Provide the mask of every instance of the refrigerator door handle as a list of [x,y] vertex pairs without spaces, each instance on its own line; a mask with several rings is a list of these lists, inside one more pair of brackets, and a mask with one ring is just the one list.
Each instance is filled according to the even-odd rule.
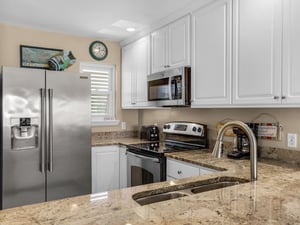
[[48,89],[49,99],[49,114],[48,116],[49,120],[49,124],[48,129],[49,127],[48,151],[48,171],[51,172],[53,171],[53,89]]
[[46,92],[44,88],[42,88],[40,89],[41,101],[41,126],[40,131],[41,129],[40,136],[41,140],[40,145],[40,169],[41,173],[45,173],[45,156],[46,138],[45,132],[46,120]]

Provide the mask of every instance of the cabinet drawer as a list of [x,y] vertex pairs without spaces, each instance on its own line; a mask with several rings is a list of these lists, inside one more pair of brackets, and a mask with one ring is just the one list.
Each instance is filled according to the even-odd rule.
[[181,161],[181,162],[172,159],[168,159],[167,162],[167,176],[177,179],[194,176],[198,176],[200,173],[200,169],[196,166],[191,165],[193,164],[186,163]]

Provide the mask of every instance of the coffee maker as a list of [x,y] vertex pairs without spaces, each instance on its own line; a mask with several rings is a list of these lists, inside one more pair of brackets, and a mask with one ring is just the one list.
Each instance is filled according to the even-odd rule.
[[233,133],[235,134],[233,146],[233,150],[226,155],[230,158],[237,159],[250,159],[250,156],[249,141],[247,137],[243,131],[236,127],[233,128]]

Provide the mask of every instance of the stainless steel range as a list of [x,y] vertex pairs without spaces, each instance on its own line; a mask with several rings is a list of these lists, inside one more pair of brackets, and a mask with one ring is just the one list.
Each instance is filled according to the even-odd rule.
[[127,148],[127,186],[133,186],[157,182],[166,180],[166,160],[165,153],[169,152],[190,150],[208,148],[207,130],[207,126],[199,123],[185,122],[168,122],[163,127],[163,131],[164,141],[157,142],[155,141],[144,143],[128,145]]

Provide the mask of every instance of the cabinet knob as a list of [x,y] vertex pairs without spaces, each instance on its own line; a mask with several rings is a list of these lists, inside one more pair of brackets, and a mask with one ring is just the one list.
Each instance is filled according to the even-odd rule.
[[286,96],[282,96],[281,99],[284,99],[282,100],[286,99]]
[[169,68],[171,66],[169,65],[165,65],[164,68]]
[[274,96],[274,98],[273,96],[274,100],[278,100],[279,98],[279,96]]
[[179,171],[176,173],[181,174],[182,174],[182,171]]

